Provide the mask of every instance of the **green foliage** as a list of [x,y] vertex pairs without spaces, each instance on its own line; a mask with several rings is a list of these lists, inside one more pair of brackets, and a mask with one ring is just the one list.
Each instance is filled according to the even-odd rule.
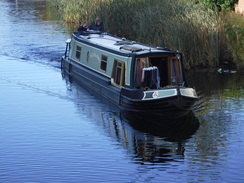
[[237,64],[243,67],[244,67],[244,26],[244,17],[241,15],[236,14],[232,12],[233,13],[229,13],[222,16],[225,20],[225,31],[231,45],[232,52],[233,58]]
[[237,0],[198,0],[195,2],[201,2],[205,4],[207,6],[211,8],[217,8],[219,11],[224,10],[234,10],[234,5],[239,1]]

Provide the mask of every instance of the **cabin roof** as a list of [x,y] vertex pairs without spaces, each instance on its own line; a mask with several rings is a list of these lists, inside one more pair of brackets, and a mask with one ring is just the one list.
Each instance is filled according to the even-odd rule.
[[91,44],[115,51],[126,54],[132,53],[137,55],[141,55],[149,53],[176,53],[166,48],[159,47],[155,47],[148,45],[144,44],[135,42],[136,41],[126,40],[125,38],[121,38],[110,34],[109,33],[91,32],[87,31],[89,32],[81,33],[74,33],[73,36],[75,36],[78,41],[86,42],[89,44]]

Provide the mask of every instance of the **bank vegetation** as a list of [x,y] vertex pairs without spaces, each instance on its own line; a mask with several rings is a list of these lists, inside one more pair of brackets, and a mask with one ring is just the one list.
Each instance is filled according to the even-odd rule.
[[133,40],[157,46],[167,47],[174,50],[178,50],[183,53],[185,66],[189,69],[199,67],[204,67],[206,68],[219,66],[226,62],[231,67],[236,63],[238,67],[243,67],[244,59],[244,25],[243,21],[244,17],[231,12],[220,12],[213,8],[208,8],[202,3],[197,3],[193,1],[179,0],[172,1],[172,0],[103,0],[50,0],[51,8],[57,10],[61,18],[66,22],[75,25],[71,31],[75,31],[81,22],[85,21],[90,23],[94,21],[97,16],[103,20],[104,26],[107,32]]

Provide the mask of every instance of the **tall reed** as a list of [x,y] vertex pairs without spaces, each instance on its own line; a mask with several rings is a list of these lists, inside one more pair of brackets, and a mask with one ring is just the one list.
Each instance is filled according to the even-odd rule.
[[230,47],[223,28],[224,24],[216,11],[208,9],[199,3],[197,4],[191,1],[179,0],[171,1],[173,0],[101,0],[52,0],[63,16],[64,21],[77,23],[83,21],[92,22],[97,16],[103,19],[106,31],[130,39],[158,46],[168,47],[182,52],[185,59],[184,61],[187,68],[198,67],[196,66],[210,67],[218,65],[220,60],[225,60],[231,57]]
[[188,69],[194,66],[214,66],[219,64],[219,59],[222,51],[219,45],[219,37],[220,39],[219,27],[220,27],[218,14],[214,10],[206,9],[203,5],[190,2],[186,2],[166,0],[139,0],[135,1],[131,0],[113,0],[100,4],[98,11],[106,17],[106,26],[108,30],[121,36],[125,35],[130,39],[134,39],[157,46],[169,47],[175,50],[179,50],[182,52],[185,59],[185,64]]
[[61,16],[64,21],[67,22],[79,23],[85,21],[91,21],[91,15],[95,12],[97,11],[95,5],[101,1],[97,0],[90,0],[92,1],[84,0],[49,0],[60,13]]

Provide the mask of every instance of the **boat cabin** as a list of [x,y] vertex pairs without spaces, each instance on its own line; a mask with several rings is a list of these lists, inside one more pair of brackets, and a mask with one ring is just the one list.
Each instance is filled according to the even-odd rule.
[[79,64],[96,72],[109,79],[114,86],[123,87],[146,90],[155,89],[184,84],[183,69],[181,58],[182,57],[180,53],[172,51],[166,48],[154,47],[121,38],[109,34],[107,33],[87,32],[84,34],[77,33],[72,35],[72,39],[69,40],[67,46],[69,47],[65,57],[68,57]]

